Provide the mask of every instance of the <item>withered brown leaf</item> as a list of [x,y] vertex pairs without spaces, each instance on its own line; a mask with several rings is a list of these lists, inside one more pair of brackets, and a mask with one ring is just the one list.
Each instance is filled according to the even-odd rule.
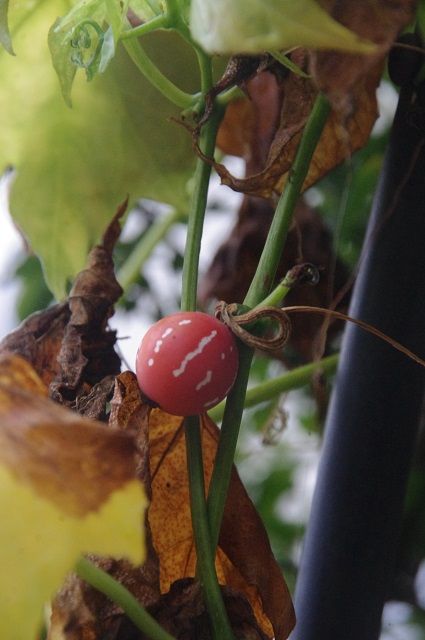
[[[265,529],[237,474],[234,470],[221,533],[216,563],[219,581],[247,598],[263,633],[278,640],[286,638],[295,623],[291,599],[281,572],[272,554]],[[196,569],[196,559],[191,524],[185,443],[181,418],[169,415],[159,410],[152,410],[149,420],[150,463],[152,499],[148,514],[153,543],[159,558],[160,566],[161,591],[167,592],[173,583],[185,577],[194,577]],[[218,439],[218,429],[207,416],[202,416],[202,441],[206,487],[209,483]]]
[[60,507],[63,512],[80,517],[99,508],[113,492],[135,477],[136,465],[135,457],[136,449],[134,440],[129,434],[107,428],[102,424],[84,418],[58,405],[46,397],[47,390],[29,363],[15,355],[2,355],[0,361],[0,460],[14,475],[33,487],[35,491]]
[[[169,592],[161,596],[160,600],[151,610],[155,617],[169,633],[180,640],[212,640],[211,626],[209,620],[199,582],[189,578],[174,581]],[[234,636],[243,640],[268,640],[266,636],[259,626],[245,597],[241,594],[228,587],[222,587],[223,597]]]
[[88,257],[87,266],[77,277],[67,300],[43,311],[31,315],[19,327],[0,342],[0,353],[14,353],[23,356],[33,367],[50,391],[50,395],[58,402],[76,409],[79,413],[95,418],[103,418],[106,402],[112,394],[113,378],[120,371],[121,361],[114,349],[116,333],[108,329],[107,322],[113,311],[113,306],[121,294],[122,290],[115,278],[112,251],[120,233],[120,218],[124,215],[127,205],[126,200],[118,209],[99,244],[93,248]]
[[[283,78],[266,70],[247,82],[247,91],[250,103],[241,99],[228,107],[218,140],[219,145],[228,153],[243,155],[247,163],[247,174],[245,178],[234,178],[223,164],[215,162],[214,166],[223,183],[235,190],[247,194],[270,198],[281,192],[286,181],[303,131],[317,94],[317,88],[312,80],[290,73]],[[352,108],[348,114],[333,110],[329,117],[314,154],[303,188],[309,187],[366,143],[377,115],[375,91],[380,75],[376,70],[360,80],[352,90],[350,96]],[[292,55],[299,66],[306,68],[308,61],[307,51],[299,50]]]
[[247,174],[245,178],[237,179],[220,162],[214,165],[223,183],[238,191],[252,195],[271,197],[281,192],[285,184],[305,125],[319,90],[325,92],[330,100],[333,108],[316,149],[303,188],[309,187],[366,143],[377,114],[375,91],[382,75],[385,56],[400,31],[413,20],[416,0],[372,0],[356,3],[351,0],[322,0],[322,4],[335,19],[363,37],[379,45],[375,53],[371,55],[348,54],[334,51],[311,51],[299,49],[291,54],[293,61],[302,69],[309,72],[312,78],[305,78],[292,73],[282,73],[275,70],[261,72],[243,84],[250,99],[241,99],[229,105],[218,138],[218,144],[225,152],[244,157],[247,162]]

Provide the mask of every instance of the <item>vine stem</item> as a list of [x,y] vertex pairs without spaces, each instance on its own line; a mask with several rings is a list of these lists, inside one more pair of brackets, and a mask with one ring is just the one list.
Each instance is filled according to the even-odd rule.
[[197,557],[198,572],[206,603],[213,629],[214,639],[219,640],[234,640],[234,638],[225,607],[220,587],[217,580],[215,565],[215,555],[211,543],[205,496],[204,472],[202,458],[201,432],[199,422],[199,416],[191,416],[185,419],[185,433],[187,448],[187,456],[192,520]]
[[[211,170],[211,166],[198,157],[194,177],[194,185],[188,222],[187,236],[183,266],[182,283],[182,294],[181,307],[184,311],[196,309],[197,301],[197,291],[199,259],[203,228]],[[208,157],[213,157],[217,132],[223,113],[220,108],[216,108],[210,119],[205,125],[202,132],[200,146],[203,153]]]
[[159,219],[156,219],[150,227],[137,243],[130,254],[117,272],[117,280],[125,291],[138,279],[141,268],[159,242],[167,233],[174,224],[185,218],[185,215],[177,209],[172,209],[170,213]]
[[175,640],[169,633],[165,631],[149,613],[144,609],[133,595],[124,586],[103,570],[95,565],[84,557],[80,557],[75,566],[75,571],[78,576],[93,587],[102,593],[122,608],[124,612],[140,631],[153,640]]
[[[246,392],[244,408],[251,407],[265,401],[271,400],[280,394],[303,387],[309,383],[313,375],[318,371],[322,372],[329,375],[334,373],[337,369],[339,354],[334,354],[308,364],[300,366],[288,372],[259,384],[251,388]],[[211,419],[218,423],[223,417],[225,404],[223,401],[208,412]]]
[[283,247],[292,218],[296,203],[299,197],[313,154],[318,142],[330,111],[329,103],[323,94],[319,94],[315,102],[301,139],[292,168],[290,169],[287,183],[278,204],[256,272],[244,302],[248,306],[254,307],[260,303],[267,295],[272,287]]
[[[192,416],[185,419],[185,430],[192,522],[197,559],[197,569],[210,619],[215,640],[234,640],[217,577],[215,567],[215,548],[211,543],[205,493],[203,460],[199,416]],[[181,309],[187,311],[196,310],[199,258],[211,170],[211,165],[198,157],[194,177],[194,185],[188,221],[187,237],[183,264]],[[200,147],[205,156],[210,157],[214,155],[217,131],[224,111],[216,107],[207,123],[203,127],[200,143]],[[211,59],[203,53],[197,50],[201,76],[202,92],[204,96],[212,85],[212,70]]]
[[[244,304],[251,307],[258,305],[268,294],[273,285],[278,265],[297,201],[307,174],[310,163],[330,111],[329,103],[323,95],[319,93],[304,130],[287,183],[278,204],[258,266],[245,300]],[[241,344],[239,372],[234,386],[226,402],[218,447],[208,495],[208,512],[211,539],[214,549],[218,542],[222,518],[224,510],[244,405],[250,367],[254,351]]]

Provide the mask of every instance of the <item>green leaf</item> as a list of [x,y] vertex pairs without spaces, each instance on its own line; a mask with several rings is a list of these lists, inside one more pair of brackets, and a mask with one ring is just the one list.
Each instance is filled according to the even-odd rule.
[[8,10],[9,0],[0,0],[0,43],[5,49],[10,54],[14,55],[11,38],[8,25]]
[[79,67],[85,69],[87,80],[92,80],[97,73],[103,73],[114,56],[117,44],[126,20],[126,16],[128,8],[128,0],[119,3],[114,0],[81,0],[62,18],[56,20],[49,32],[48,40],[54,67],[58,75],[65,101],[71,107],[71,91],[76,72]]
[[0,509],[3,517],[0,533],[0,557],[2,569],[0,584],[2,594],[0,624],[1,637],[16,640],[35,638],[36,630],[40,622],[44,605],[53,595],[82,552],[129,557],[137,564],[143,560],[143,540],[139,532],[142,508],[146,502],[140,484],[135,480],[114,493],[108,503],[97,512],[83,519],[73,518],[64,513],[13,477],[0,464]]
[[[26,235],[33,250],[41,258],[47,283],[57,298],[65,297],[67,283],[84,267],[88,249],[98,240],[119,204],[129,194],[132,201],[144,197],[168,203],[183,210],[187,203],[186,184],[193,172],[194,160],[190,137],[184,129],[171,120],[180,113],[143,78],[122,49],[103,75],[99,75],[88,85],[80,74],[75,80],[73,109],[69,109],[63,101],[45,40],[48,29],[61,9],[65,11],[67,2],[61,4],[56,0],[46,0],[15,37],[16,58],[0,57],[0,75],[3,81],[0,96],[0,168],[12,163],[17,169],[17,177],[12,187],[11,200],[12,215]],[[168,76],[188,90],[194,90],[192,78],[196,78],[196,62],[191,52],[179,39],[168,34],[153,34],[144,41],[146,48]]]
[[192,0],[190,25],[193,37],[208,53],[231,54],[256,54],[271,49],[279,50],[302,46],[320,49],[338,49],[351,52],[370,53],[376,50],[376,46],[364,40],[335,21],[313,0],[237,0]]

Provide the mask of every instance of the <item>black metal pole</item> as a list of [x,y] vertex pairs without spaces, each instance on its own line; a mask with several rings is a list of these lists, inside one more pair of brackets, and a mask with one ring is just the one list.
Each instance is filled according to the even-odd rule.
[[[298,620],[292,640],[375,640],[379,637],[382,611],[393,573],[407,479],[415,441],[425,382],[425,370],[377,339],[352,326],[347,326],[342,347],[341,359],[326,426],[320,467],[296,590],[295,605]],[[349,314],[379,328],[421,356],[425,355],[425,120],[414,93],[404,91],[400,100],[374,203],[361,264]]]

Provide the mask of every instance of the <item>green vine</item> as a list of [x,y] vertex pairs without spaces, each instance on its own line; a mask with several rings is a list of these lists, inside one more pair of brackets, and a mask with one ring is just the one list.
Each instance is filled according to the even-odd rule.
[[[185,426],[192,522],[197,558],[198,572],[213,630],[215,640],[234,640],[215,570],[215,551],[210,539],[204,484],[204,475],[199,417],[193,416],[186,419]],[[211,165],[198,157],[194,179],[194,187],[188,221],[187,236],[183,267],[181,309],[187,311],[196,310],[199,258],[211,169]],[[205,156],[212,157],[214,153],[218,127],[222,117],[222,109],[215,108],[211,117],[204,126],[201,134],[200,147]],[[203,53],[199,53],[203,95],[212,87],[212,73],[211,60]]]
[[[247,390],[244,405],[244,409],[255,406],[262,402],[271,400],[280,394],[308,385],[316,372],[323,372],[324,374],[331,375],[337,370],[339,355],[335,354],[311,363],[300,366],[288,372],[282,374],[257,385]],[[222,402],[209,411],[210,418],[216,422],[222,421],[226,402]]]
[[[301,139],[286,187],[279,201],[256,272],[244,302],[249,308],[260,304],[268,294],[274,281],[282,250],[293,215],[313,154],[326,122],[330,109],[329,103],[321,93],[316,100]],[[208,511],[212,544],[217,544],[227,495],[240,427],[253,351],[244,345],[240,346],[240,365],[237,380],[226,402],[217,453],[208,495]]]
[[203,591],[213,630],[215,640],[235,640],[228,618],[219,584],[216,576],[213,547],[211,543],[205,496],[204,475],[201,436],[199,421],[199,416],[192,416],[185,419],[185,432],[187,449],[188,469],[192,519],[197,558],[198,573]]

